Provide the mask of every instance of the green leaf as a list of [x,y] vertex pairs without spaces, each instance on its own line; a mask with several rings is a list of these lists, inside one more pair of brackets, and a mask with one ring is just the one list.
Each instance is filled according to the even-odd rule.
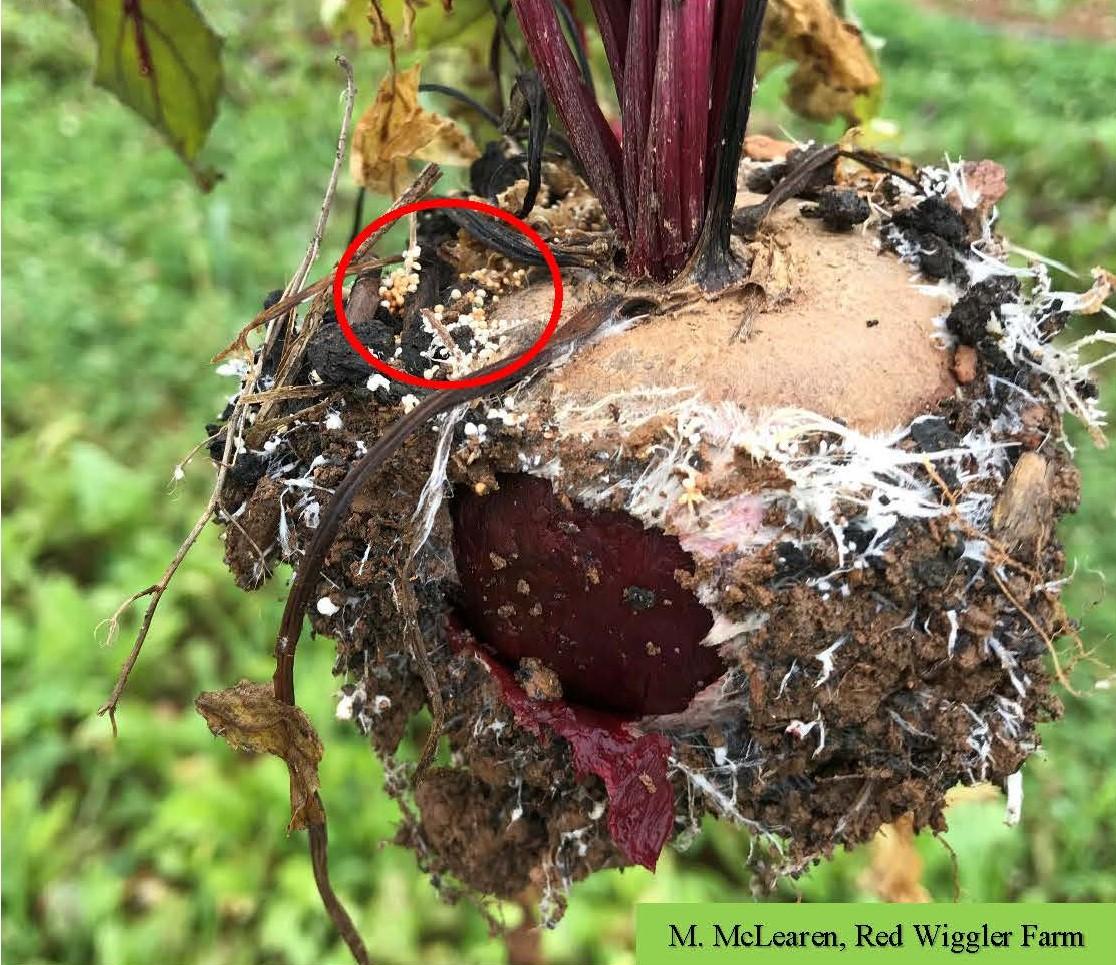
[[192,0],[73,0],[87,18],[98,48],[94,82],[112,93],[160,132],[189,168],[202,190],[210,190],[220,175],[213,169],[197,165],[196,158],[215,120],[223,82],[221,58],[222,39],[214,32]]

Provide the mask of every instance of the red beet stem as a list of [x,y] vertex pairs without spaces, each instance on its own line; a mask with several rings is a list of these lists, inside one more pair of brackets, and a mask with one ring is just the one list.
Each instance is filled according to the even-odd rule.
[[613,78],[618,99],[624,87],[625,62],[628,40],[630,0],[590,0]]
[[551,99],[569,131],[571,143],[626,252],[626,272],[666,280],[680,273],[700,244],[699,275],[727,283],[733,276],[728,244],[736,171],[750,108],[759,35],[767,0],[591,0],[615,85],[622,115],[623,144],[606,135],[603,114],[581,78],[548,0],[513,0],[527,43]]
[[587,180],[600,202],[606,216],[622,243],[628,239],[628,227],[621,194],[621,162],[620,147],[593,94],[586,85],[568,45],[550,0],[512,0],[523,33],[547,91],[566,128],[571,144],[583,166]]
[[628,253],[627,270],[634,276],[650,274],[653,266],[659,264],[661,257],[657,231],[649,223],[639,224],[640,199],[643,195],[643,178],[655,69],[655,57],[658,45],[659,0],[633,0],[631,7],[623,87],[620,93],[624,138],[622,145],[624,193],[629,222],[633,227],[633,242]]
[[[717,135],[717,141],[710,146],[710,157],[714,158],[708,204],[701,236],[697,241],[693,275],[707,289],[721,289],[741,276],[743,268],[732,255],[730,244],[731,221],[737,189],[737,175],[750,109],[762,24],[768,0],[743,0],[744,6],[730,55],[727,35],[720,33],[716,54],[714,98],[715,126],[710,130]],[[733,11],[725,10],[725,20],[732,20]],[[724,3],[738,0],[720,0]]]

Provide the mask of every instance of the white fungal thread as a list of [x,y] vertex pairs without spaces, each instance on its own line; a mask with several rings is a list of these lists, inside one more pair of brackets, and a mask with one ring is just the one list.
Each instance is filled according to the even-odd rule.
[[431,470],[420,494],[412,520],[416,525],[407,562],[411,562],[425,544],[433,528],[436,516],[444,498],[447,479],[447,470],[455,428],[468,407],[462,404],[447,413],[440,429]]
[[811,757],[816,757],[824,750],[826,739],[826,730],[823,718],[819,710],[817,717],[808,722],[797,719],[792,720],[785,729],[785,733],[800,741],[804,740],[814,729],[818,728],[818,744]]
[[781,680],[779,688],[775,699],[781,699],[791,678],[798,669],[797,658],[794,658],[790,667]]
[[947,652],[950,657],[953,655],[957,640],[959,628],[959,622],[956,610],[950,610],[945,613],[950,627],[947,643]]
[[776,836],[778,829],[768,829],[758,822],[744,816],[738,809],[735,799],[735,793],[727,794],[723,792],[701,772],[687,765],[673,755],[667,759],[669,766],[674,770],[684,775],[687,780],[697,791],[701,793],[719,814],[763,837],[782,855],[785,853],[782,841]]
[[842,636],[827,648],[815,655],[815,659],[821,663],[822,667],[821,673],[815,683],[815,688],[819,687],[829,679],[835,669],[834,662],[834,656],[839,649],[849,640],[848,636]]

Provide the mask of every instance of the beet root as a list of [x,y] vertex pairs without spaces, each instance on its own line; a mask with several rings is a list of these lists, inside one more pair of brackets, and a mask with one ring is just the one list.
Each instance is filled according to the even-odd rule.
[[[1065,562],[1053,524],[1078,502],[1077,482],[1060,427],[1063,413],[1098,418],[1073,352],[1047,344],[1063,317],[1037,271],[1026,284],[988,283],[964,300],[976,267],[968,245],[985,245],[982,273],[998,252],[985,237],[958,236],[950,172],[922,172],[924,198],[898,180],[845,186],[895,205],[886,218],[874,213],[864,232],[836,233],[786,207],[751,246],[751,286],[711,300],[675,292],[679,305],[605,338],[511,391],[454,413],[416,435],[354,501],[325,562],[312,624],[337,642],[337,672],[347,678],[338,716],[352,718],[390,761],[414,716],[431,701],[409,642],[417,625],[441,696],[451,760],[412,790],[397,760],[388,787],[405,809],[400,837],[444,888],[542,900],[547,921],[556,920],[570,883],[600,868],[653,863],[666,840],[695,829],[706,812],[737,823],[765,841],[780,871],[792,874],[838,847],[868,840],[885,823],[911,813],[914,827],[944,828],[946,792],[957,783],[1007,782],[1039,744],[1035,725],[1060,713],[1043,654],[1066,620],[1057,598]],[[409,403],[370,386],[339,385],[313,413],[249,448],[265,461],[262,478],[234,478],[226,495],[267,559],[297,559],[312,537],[319,501]],[[537,331],[541,284],[506,293],[487,316],[467,287],[491,267],[468,239],[455,238],[462,298],[446,325],[464,326],[480,343],[490,323]],[[243,586],[259,585],[259,559],[230,528],[228,560]],[[963,383],[954,377],[957,348],[968,351]],[[996,312],[974,312],[994,288]],[[925,281],[951,277],[928,295]]]

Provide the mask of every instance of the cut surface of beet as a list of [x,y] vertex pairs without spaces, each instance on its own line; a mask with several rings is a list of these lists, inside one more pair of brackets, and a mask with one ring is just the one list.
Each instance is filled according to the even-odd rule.
[[698,691],[718,678],[726,670],[715,649],[701,644],[713,624],[712,614],[675,577],[676,570],[693,571],[693,560],[673,536],[645,527],[631,515],[614,511],[594,512],[555,494],[548,481],[523,474],[499,475],[499,491],[483,496],[459,489],[450,504],[454,530],[454,555],[462,590],[461,615],[482,647],[513,669],[523,658],[536,658],[557,674],[566,700],[593,709],[635,716],[682,711]]

